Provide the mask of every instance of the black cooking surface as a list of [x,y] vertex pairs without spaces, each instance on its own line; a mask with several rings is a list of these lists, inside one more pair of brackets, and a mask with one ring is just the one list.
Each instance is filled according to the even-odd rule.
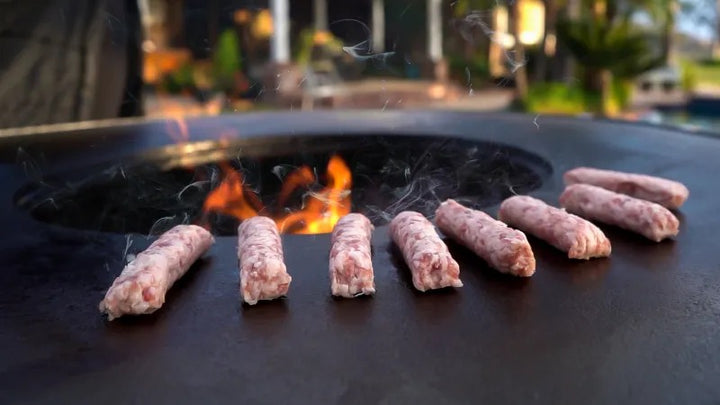
[[[205,162],[192,165],[152,156],[137,161],[87,167],[29,182],[15,194],[16,204],[40,221],[79,229],[123,233],[158,235],[176,225],[190,222],[207,224],[215,235],[226,236],[236,235],[239,222],[236,218],[214,212],[203,213],[203,203],[211,192],[227,179],[227,171],[240,173],[245,194],[255,199],[251,205],[263,215],[276,215],[301,208],[309,193],[316,192],[328,183],[326,167],[331,156],[339,156],[353,174],[351,192],[353,211],[365,214],[376,225],[386,225],[399,211],[414,210],[432,217],[439,201],[449,198],[479,208],[491,206],[516,193],[527,193],[541,186],[553,171],[549,162],[529,151],[497,143],[444,137],[376,135],[349,135],[330,137],[275,137],[263,139],[262,145],[234,144],[229,141],[192,156]],[[316,181],[308,187],[299,187],[282,202],[277,200],[283,182],[302,166],[315,173]],[[289,141],[303,139],[302,146],[290,151],[281,150]]]
[[[261,144],[265,135],[435,135],[511,145],[533,152],[549,162],[553,173],[531,194],[554,204],[562,188],[561,174],[570,167],[586,165],[666,176],[686,183],[692,195],[679,214],[682,231],[676,240],[655,244],[613,228],[604,227],[614,246],[611,259],[573,262],[537,240],[531,240],[538,262],[536,275],[526,280],[499,275],[461,247],[449,244],[461,267],[462,289],[422,294],[413,290],[408,273],[391,248],[384,225],[377,228],[373,241],[377,296],[368,299],[334,300],[329,295],[327,268],[328,235],[284,235],[285,256],[293,281],[288,299],[247,308],[239,304],[235,237],[219,237],[206,258],[172,289],[162,310],[153,315],[106,322],[97,311],[97,304],[125,262],[125,253],[137,253],[152,241],[140,235],[78,230],[40,222],[16,205],[19,189],[46,175],[130,161],[172,144],[162,123],[4,140],[0,178],[3,184],[2,215],[5,232],[0,251],[0,404],[114,403],[361,403],[716,403],[720,396],[720,250],[716,241],[720,200],[713,178],[720,170],[720,142],[709,138],[645,126],[543,117],[534,125],[532,116],[388,112],[292,114],[235,116],[189,121],[191,141],[200,142],[232,128],[237,138]],[[495,215],[497,203],[486,210]]]

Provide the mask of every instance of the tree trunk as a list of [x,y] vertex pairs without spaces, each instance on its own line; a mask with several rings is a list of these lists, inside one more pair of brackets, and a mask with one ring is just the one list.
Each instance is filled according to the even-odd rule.
[[[713,58],[720,58],[720,21],[716,21],[716,31],[715,38],[713,44]],[[720,16],[720,0],[716,0],[716,16],[719,16]],[[720,18],[716,17],[716,19],[720,20]]]
[[[463,49],[464,57],[466,61],[470,61],[473,57],[475,53],[475,47],[473,42],[471,41],[464,41],[463,44]],[[473,37],[474,37],[474,32],[472,33]]]
[[525,55],[525,50],[523,45],[519,40],[520,27],[519,22],[519,1],[514,1],[511,7],[510,18],[510,23],[516,39],[515,48],[515,53],[513,71],[515,79],[515,85],[516,99],[523,102],[526,98],[528,93],[528,82]]
[[607,117],[612,115],[616,112],[614,108],[618,107],[613,105],[612,84],[612,75],[610,71],[606,69],[602,69],[599,74],[600,78],[601,93],[601,99],[600,112],[602,116]]
[[663,30],[661,38],[661,55],[666,64],[669,64],[671,60],[671,51],[670,51],[672,44],[672,32],[673,30],[671,22],[666,22],[663,27]]
[[[577,72],[576,63],[572,56],[565,50],[562,51],[565,56],[565,61],[563,69],[565,76],[565,80],[566,84],[571,85],[575,83]],[[582,0],[568,0],[566,11],[568,19],[572,21],[579,19],[581,14],[582,4]]]
[[[587,69],[586,88],[595,92],[599,92],[600,96],[600,103],[596,112],[604,116],[608,116],[610,112],[609,109],[612,97],[612,75],[610,71],[606,69]],[[611,21],[615,12],[615,7],[608,7],[609,3],[605,0],[595,0],[593,4],[593,16],[597,24],[606,21]],[[604,26],[607,27],[609,23]]]
[[210,0],[208,15],[209,16],[208,31],[208,35],[211,46],[216,46],[219,35],[219,22],[220,16],[218,0]]
[[539,82],[547,80],[548,73],[549,57],[554,57],[555,51],[552,55],[548,55],[547,51],[548,41],[551,35],[555,41],[556,30],[555,27],[557,20],[557,13],[556,0],[545,0],[545,33],[542,41],[540,45],[540,50],[536,64],[535,76],[535,80]]
[[677,1],[673,0],[670,0],[668,4],[670,8],[667,13],[663,22],[661,40],[661,55],[666,64],[670,64],[672,57],[672,47],[674,28],[674,16],[677,10]]

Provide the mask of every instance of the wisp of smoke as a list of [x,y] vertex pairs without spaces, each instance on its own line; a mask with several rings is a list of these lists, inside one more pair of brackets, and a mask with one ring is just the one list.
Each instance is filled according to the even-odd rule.
[[457,189],[456,182],[443,167],[437,167],[431,161],[433,150],[440,147],[443,142],[437,142],[429,145],[417,158],[410,161],[388,158],[380,173],[397,173],[402,174],[406,184],[400,187],[392,187],[387,184],[379,184],[380,192],[384,194],[392,195],[392,201],[387,207],[380,207],[376,205],[366,205],[367,215],[372,222],[387,222],[400,212],[411,209],[432,217],[435,208],[443,200],[437,193],[438,189],[442,188],[444,193],[452,192]]
[[22,168],[24,172],[26,177],[31,181],[38,183],[42,183],[43,175],[40,166],[36,160],[27,152],[21,147],[18,147],[16,158],[17,164]]
[[122,259],[123,260],[125,260],[128,256],[128,252],[133,243],[132,236],[129,234],[127,234],[126,237],[126,244],[123,252]]
[[478,28],[490,41],[500,45],[511,73],[514,74],[521,68],[527,64],[527,59],[518,61],[515,56],[516,51],[512,49],[506,49],[499,41],[495,31],[486,20],[491,20],[492,16],[492,11],[472,10],[462,18],[454,21],[454,27],[460,34],[464,40],[474,46],[476,42],[474,34]]
[[467,81],[468,91],[468,95],[472,96],[474,93],[472,82],[471,72],[470,71],[468,67],[466,65],[465,70]]
[[183,201],[183,195],[188,191],[193,189],[197,191],[201,191],[212,182],[209,180],[202,180],[200,181],[196,181],[187,185],[178,193],[177,197],[178,201]]
[[38,203],[33,205],[30,209],[33,210],[40,208],[40,206],[45,204],[49,204],[56,210],[60,209],[59,208],[55,200],[55,198],[51,197],[42,200]]
[[382,67],[387,67],[387,62],[389,58],[395,55],[396,51],[390,51],[378,53],[372,53],[373,47],[370,28],[366,24],[359,20],[355,19],[343,19],[332,22],[331,25],[346,22],[358,23],[366,33],[367,39],[354,45],[342,47],[343,51],[353,57],[357,61],[370,61]]
[[391,51],[379,53],[371,53],[369,44],[371,43],[368,39],[357,44],[350,46],[343,46],[343,50],[357,60],[362,61],[369,60],[381,62],[383,64],[387,64],[387,59],[395,54],[395,52]]
[[160,235],[169,230],[175,226],[184,223],[188,217],[186,213],[181,219],[177,216],[169,216],[158,219],[152,226],[148,233],[148,237],[152,236],[156,236]]

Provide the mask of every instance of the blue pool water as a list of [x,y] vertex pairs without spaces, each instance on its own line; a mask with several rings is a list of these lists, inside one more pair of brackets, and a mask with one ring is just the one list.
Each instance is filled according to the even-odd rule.
[[657,112],[645,117],[645,121],[653,123],[676,126],[685,130],[710,132],[720,137],[720,113],[714,116],[708,115],[699,115],[682,111],[680,112]]

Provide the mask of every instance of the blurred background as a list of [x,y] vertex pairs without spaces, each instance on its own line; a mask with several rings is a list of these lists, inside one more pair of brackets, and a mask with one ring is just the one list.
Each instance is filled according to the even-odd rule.
[[279,109],[305,111],[321,109],[437,109],[483,111],[524,111],[538,119],[550,114],[594,116],[680,126],[686,129],[720,133],[720,0],[183,0],[74,0],[38,1],[0,0],[0,129],[106,119],[211,115]]

